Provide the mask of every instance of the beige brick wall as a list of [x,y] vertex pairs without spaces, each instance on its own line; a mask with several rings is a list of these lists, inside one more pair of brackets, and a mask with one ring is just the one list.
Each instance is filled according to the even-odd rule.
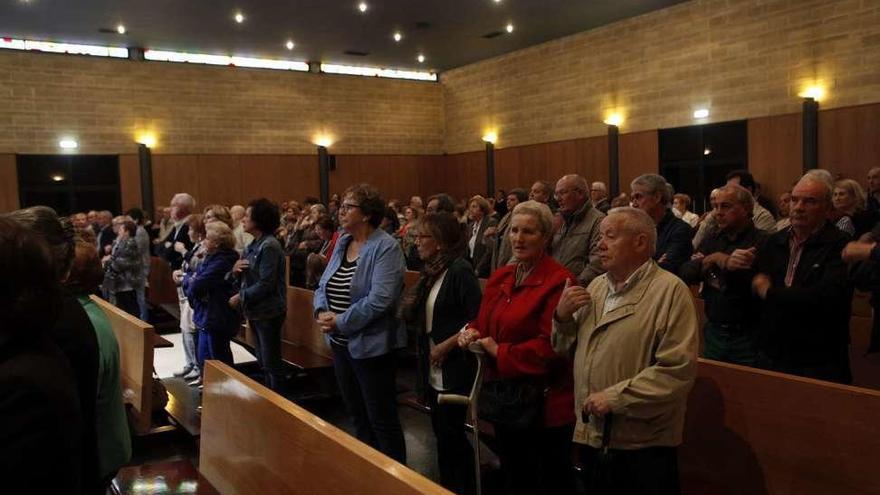
[[833,108],[880,101],[880,0],[697,0],[446,72],[442,76],[446,124],[444,148],[449,154],[481,149],[480,136],[489,128],[498,129],[499,148],[605,134],[604,111],[620,107],[626,117],[622,133],[695,124],[692,110],[706,106],[712,111],[708,123],[797,112],[802,102],[797,95],[810,81],[824,81],[828,92],[820,108]]
[[443,124],[442,91],[439,84],[350,76],[322,75],[264,70],[100,59],[88,57],[12,52],[0,51],[0,153],[59,153],[58,142],[60,135],[76,135],[82,153],[134,153],[134,136],[140,130],[153,130],[158,138],[157,153],[314,154],[313,136],[322,130],[336,137],[332,152],[383,154],[442,154]]

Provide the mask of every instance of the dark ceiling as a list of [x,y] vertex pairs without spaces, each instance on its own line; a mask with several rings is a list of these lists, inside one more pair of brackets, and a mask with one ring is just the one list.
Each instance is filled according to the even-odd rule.
[[[365,14],[358,11],[359,0],[306,0],[284,1],[247,0],[0,0],[0,37],[148,48],[201,53],[249,56],[406,69],[446,70],[673,5],[684,0],[502,0],[497,3],[493,0],[366,0],[369,7]],[[128,29],[125,35],[101,32],[102,27],[113,31],[120,22]],[[232,17],[237,10],[245,14],[245,21],[238,25]],[[403,34],[403,40],[397,44],[391,37],[396,30]],[[296,47],[289,52],[284,45],[289,38],[295,41]],[[508,21],[515,26],[512,34],[504,32]],[[423,52],[427,61],[420,65],[415,58]],[[346,54],[346,51],[365,52],[365,56]],[[489,38],[484,36],[494,32],[502,34]]]

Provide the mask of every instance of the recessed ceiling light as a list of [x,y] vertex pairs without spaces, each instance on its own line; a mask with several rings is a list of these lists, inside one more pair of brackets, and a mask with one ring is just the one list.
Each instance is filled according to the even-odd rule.
[[117,33],[121,34],[125,34],[126,33],[126,29],[124,25],[122,24],[118,24],[116,28]]
[[423,54],[419,54],[417,57],[418,62],[420,63],[424,63],[425,59],[425,57]]
[[400,32],[396,32],[393,34],[393,38],[396,42],[400,42],[401,41],[403,36],[402,35]]
[[60,148],[65,149],[75,149],[79,147],[77,141],[71,138],[63,138],[58,143]]
[[288,40],[285,45],[288,50],[292,50],[295,46],[295,44],[292,40]]
[[245,18],[244,14],[241,12],[236,12],[234,16],[234,20],[238,23],[240,24],[244,22]]
[[697,119],[701,119],[706,118],[709,116],[709,110],[707,109],[699,109],[693,112],[693,118]]
[[368,10],[368,6],[367,3],[362,1],[362,2],[359,3],[357,7],[359,11],[363,13],[367,11]]
[[705,146],[703,154],[707,156],[711,154],[711,148]]
[[64,180],[64,178],[62,175],[57,174],[55,175],[54,175],[50,178],[55,182],[60,182]]
[[499,4],[497,3],[501,3],[502,0],[494,0],[494,3]]
[[506,29],[507,33],[511,33],[514,31],[514,27],[512,23],[508,23],[506,27]]

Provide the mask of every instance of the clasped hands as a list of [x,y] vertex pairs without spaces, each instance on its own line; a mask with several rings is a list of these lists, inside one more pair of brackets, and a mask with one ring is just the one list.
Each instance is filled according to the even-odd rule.
[[498,343],[491,337],[481,337],[479,330],[471,327],[467,327],[459,332],[458,339],[458,345],[462,348],[467,348],[470,343],[474,342],[478,342],[490,356],[497,357]]

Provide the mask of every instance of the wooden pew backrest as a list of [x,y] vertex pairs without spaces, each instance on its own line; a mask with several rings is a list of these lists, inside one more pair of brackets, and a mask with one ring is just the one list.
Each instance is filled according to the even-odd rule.
[[135,429],[138,434],[145,434],[149,432],[151,425],[152,376],[154,351],[154,327],[130,315],[106,301],[94,295],[90,298],[104,311],[111,325],[119,346],[122,388],[127,402],[133,407],[135,414]]
[[684,494],[743,493],[809,495],[880,493],[880,479],[877,475],[877,454],[880,450],[880,435],[877,424],[880,413],[880,392],[723,363],[700,359],[697,382],[689,397],[684,442],[679,453]]
[[309,352],[332,359],[332,351],[326,343],[323,335],[313,317],[313,308],[314,292],[303,288],[287,286],[287,314],[283,331],[283,339],[287,341],[303,347]]
[[363,444],[337,428],[218,361],[207,361],[206,366],[202,421],[199,470],[220,493],[242,495],[287,494],[356,495],[391,494],[398,495],[451,493],[417,473]]

